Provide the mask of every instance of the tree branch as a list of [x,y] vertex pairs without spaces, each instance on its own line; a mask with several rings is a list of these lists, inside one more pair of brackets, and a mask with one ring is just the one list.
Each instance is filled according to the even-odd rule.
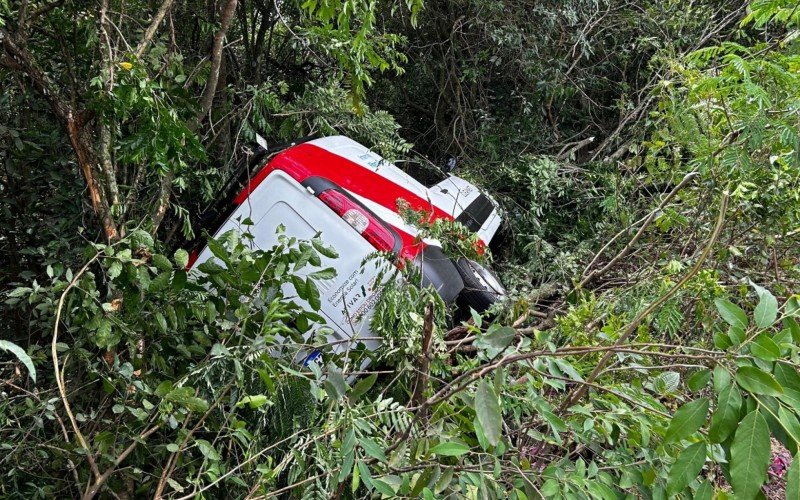
[[[714,228],[706,246],[695,264],[687,274],[663,295],[652,303],[629,323],[617,340],[613,343],[613,347],[620,347],[635,332],[646,317],[653,313],[698,273],[716,243],[723,228],[729,199],[729,194],[726,190],[721,197],[718,217]],[[581,385],[569,398],[565,399],[560,408],[562,411],[580,401],[587,392],[589,385]],[[599,375],[613,355],[613,351],[608,351],[600,360],[590,375],[586,379],[587,384],[591,384]]]
[[154,16],[151,22],[144,34],[142,39],[136,48],[135,55],[137,59],[140,59],[147,49],[161,23],[171,8],[175,0],[164,0],[164,1]]
[[200,100],[200,110],[196,121],[200,122],[204,116],[211,108],[216,91],[222,62],[223,52],[223,43],[228,29],[235,13],[238,0],[228,0],[223,9],[221,16],[220,28],[215,35],[212,46],[211,55],[211,70],[203,93]]
[[61,399],[73,430],[80,445],[86,452],[87,460],[96,478],[101,476],[98,469],[89,446],[79,428],[70,407],[62,374],[59,368],[58,353],[57,349],[59,328],[61,315],[66,297],[71,290],[89,267],[93,263],[99,258],[100,254],[98,253],[83,266],[75,275],[61,295],[56,312],[53,336],[51,343],[51,352],[54,368],[55,377]]
[[95,175],[96,164],[92,148],[87,142],[82,131],[88,115],[84,113],[76,114],[69,104],[60,96],[55,87],[45,73],[40,70],[27,50],[19,41],[15,35],[4,28],[0,28],[0,44],[2,44],[3,53],[10,62],[3,63],[6,67],[22,73],[27,76],[35,90],[45,98],[53,112],[63,123],[88,187],[90,198],[94,212],[99,218],[108,241],[114,241],[118,239],[118,234],[115,221],[111,213],[110,208]]

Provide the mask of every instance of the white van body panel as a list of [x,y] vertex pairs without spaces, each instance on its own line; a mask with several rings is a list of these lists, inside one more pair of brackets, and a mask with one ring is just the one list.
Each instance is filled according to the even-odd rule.
[[[375,249],[359,234],[345,223],[322,202],[284,172],[276,170],[239,206],[213,237],[217,238],[232,229],[242,233],[249,232],[254,237],[248,240],[253,249],[268,250],[278,243],[277,226],[282,223],[288,236],[308,241],[319,234],[326,244],[336,249],[340,257],[331,259],[321,255],[321,267],[306,266],[298,272],[298,276],[305,276],[317,270],[333,266],[337,271],[337,276],[330,280],[316,281],[321,297],[321,307],[318,313],[325,318],[333,333],[327,337],[337,352],[351,348],[350,339],[363,341],[369,349],[375,350],[381,343],[370,334],[369,323],[374,307],[391,272],[391,264],[382,257],[368,258],[375,255]],[[287,284],[283,290],[285,297],[305,307],[310,306],[296,295],[293,285]],[[214,257],[206,247],[199,255],[194,267]],[[248,218],[253,221],[253,225],[240,224]],[[388,271],[381,276],[381,270]]]

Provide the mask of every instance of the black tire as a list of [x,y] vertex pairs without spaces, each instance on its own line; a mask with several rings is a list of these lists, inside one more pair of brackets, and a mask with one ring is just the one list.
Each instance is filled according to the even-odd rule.
[[506,292],[499,279],[492,270],[474,261],[462,257],[454,263],[461,276],[465,286],[461,293],[460,298],[465,304],[479,313],[483,313],[492,305],[504,297]]

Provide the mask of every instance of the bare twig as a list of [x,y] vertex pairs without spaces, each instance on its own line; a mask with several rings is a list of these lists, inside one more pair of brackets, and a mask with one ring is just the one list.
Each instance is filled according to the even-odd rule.
[[237,4],[237,0],[227,0],[221,15],[220,28],[215,35],[213,42],[211,53],[211,70],[203,93],[200,99],[200,111],[198,115],[198,122],[210,110],[218,83],[223,54],[223,43],[228,29],[235,13]]
[[[579,283],[578,288],[582,288],[607,272],[629,253],[635,244],[643,235],[646,230],[657,216],[664,208],[677,194],[681,190],[692,180],[697,176],[698,171],[692,171],[684,176],[680,183],[673,188],[655,209],[646,216],[636,222],[642,224],[640,228],[634,236],[618,254],[601,269],[591,271]],[[585,270],[584,275],[595,264],[605,250],[624,233],[630,228],[626,228],[618,233],[612,238],[600,249]]]
[[415,382],[413,394],[411,401],[413,406],[420,404],[423,394],[428,382],[429,368],[432,356],[430,351],[432,342],[432,336],[434,324],[434,310],[433,303],[429,302],[426,306],[424,320],[422,344],[421,353],[419,359],[419,368]]
[[54,372],[61,400],[63,404],[73,430],[80,445],[86,452],[87,460],[96,478],[102,477],[100,473],[88,444],[77,424],[77,420],[71,410],[68,399],[62,374],[59,368],[58,352],[57,349],[59,328],[61,315],[66,297],[71,290],[77,283],[80,278],[95,261],[102,255],[98,252],[94,257],[87,262],[75,275],[61,295],[56,312],[53,336],[51,343],[51,353],[53,360]]
[[95,496],[117,468],[135,449],[139,443],[161,428],[163,422],[159,422],[143,432],[129,444],[127,448],[116,458],[111,466],[101,475],[97,479],[84,495],[82,500],[91,500]]

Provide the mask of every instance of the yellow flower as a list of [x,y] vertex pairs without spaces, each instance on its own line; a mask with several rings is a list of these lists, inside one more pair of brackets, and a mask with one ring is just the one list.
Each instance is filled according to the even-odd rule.
[[129,62],[123,62],[118,65],[123,69],[127,71],[129,71],[132,69],[133,65]]

